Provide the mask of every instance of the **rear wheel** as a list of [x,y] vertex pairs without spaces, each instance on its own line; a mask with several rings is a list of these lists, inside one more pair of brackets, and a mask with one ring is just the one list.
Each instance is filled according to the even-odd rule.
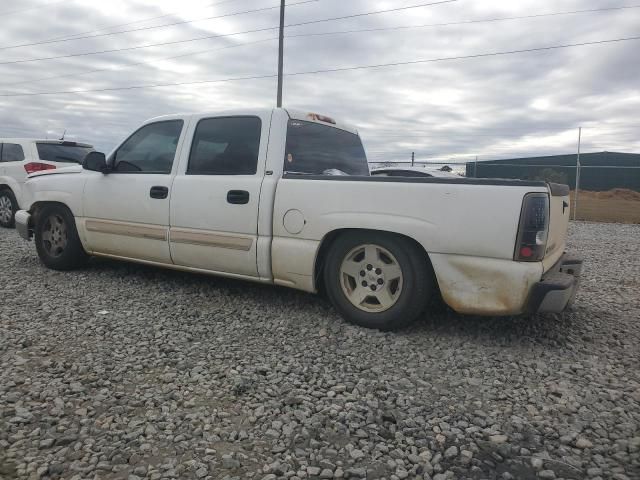
[[18,205],[15,197],[12,191],[8,189],[0,190],[0,226],[7,228],[13,228],[15,224],[15,214],[18,209]]
[[37,213],[35,229],[35,241],[38,254],[42,262],[49,268],[56,270],[69,270],[80,266],[88,259],[81,244],[75,225],[74,217],[67,208],[61,206],[53,205],[45,207]]
[[383,330],[395,330],[406,326],[416,319],[424,310],[434,290],[434,282],[423,252],[413,243],[406,239],[382,232],[356,232],[346,234],[338,238],[329,252],[325,269],[325,284],[328,296],[338,311],[349,321],[361,326]]

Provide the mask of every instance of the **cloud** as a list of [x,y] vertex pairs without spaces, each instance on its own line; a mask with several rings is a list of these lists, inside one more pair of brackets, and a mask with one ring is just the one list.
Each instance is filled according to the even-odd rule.
[[[285,79],[285,105],[337,116],[360,127],[371,161],[408,160],[413,151],[419,160],[466,160],[479,155],[481,159],[574,152],[578,125],[585,126],[583,142],[586,150],[639,151],[637,112],[640,105],[640,63],[635,61],[638,41],[540,52],[311,75],[289,76]],[[285,71],[291,73],[350,66],[379,64],[547,46],[639,35],[640,8],[624,10],[469,24],[317,36],[290,37],[286,41]],[[6,16],[0,33],[0,62],[116,49],[273,27],[278,23],[278,9],[120,34],[8,49],[1,48],[100,30],[96,34],[149,27],[277,5],[275,0],[219,2],[197,0],[145,2],[141,0],[119,0],[82,5],[78,2],[54,2]],[[0,94],[99,89],[167,83],[191,82],[277,73],[277,34],[275,30],[116,52],[43,61],[1,65]],[[275,105],[275,78],[105,92],[0,98],[0,136],[59,136],[66,128],[67,136],[109,150],[146,118],[179,111],[196,112],[271,106]],[[617,6],[617,2],[565,0],[544,5],[531,0],[517,2],[460,0],[453,3],[287,28],[287,34],[294,35],[358,29],[377,29]],[[321,0],[287,8],[288,24],[416,4],[409,1]],[[23,8],[39,5],[33,0]],[[130,24],[109,29],[104,26]]]

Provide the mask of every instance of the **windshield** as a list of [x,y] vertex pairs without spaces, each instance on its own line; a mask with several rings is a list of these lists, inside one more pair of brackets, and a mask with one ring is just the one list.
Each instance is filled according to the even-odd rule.
[[284,169],[286,173],[294,173],[312,175],[334,175],[339,174],[370,176],[365,152],[360,139],[358,135],[336,128],[311,122],[296,120],[290,120],[288,126]]
[[40,160],[43,160],[55,162],[76,163],[81,163],[89,152],[93,151],[93,147],[70,144],[59,144],[53,143],[37,142],[37,149]]

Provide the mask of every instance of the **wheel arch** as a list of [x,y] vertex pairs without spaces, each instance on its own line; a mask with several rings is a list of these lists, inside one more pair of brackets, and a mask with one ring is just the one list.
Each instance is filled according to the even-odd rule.
[[21,190],[21,183],[13,177],[8,175],[2,175],[0,178],[0,189],[7,188],[11,190],[15,197],[19,197]]
[[365,228],[338,228],[327,233],[322,239],[315,258],[313,276],[314,285],[317,291],[324,293],[324,284],[322,277],[326,263],[326,258],[331,247],[339,237],[348,233],[364,233],[368,232],[383,233],[406,240],[415,246],[416,250],[421,254],[423,259],[426,263],[433,278],[434,283],[439,296],[440,290],[437,278],[429,254],[422,244],[410,236],[396,232],[386,230]]
[[19,189],[19,185],[17,185],[15,181],[13,182],[8,181],[4,178],[0,180],[0,191],[8,191],[11,193],[18,204],[18,209],[20,204],[19,193],[20,193]]
[[45,208],[49,206],[56,206],[64,208],[68,210],[72,217],[75,219],[73,212],[69,206],[62,202],[58,201],[35,201],[31,206],[29,210],[32,216],[31,218],[30,225],[33,228],[40,212]]

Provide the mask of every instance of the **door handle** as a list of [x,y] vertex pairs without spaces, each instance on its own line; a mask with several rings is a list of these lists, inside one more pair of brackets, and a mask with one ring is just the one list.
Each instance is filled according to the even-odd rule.
[[150,197],[156,199],[166,199],[168,196],[168,187],[162,186],[153,186],[150,190]]
[[250,196],[249,192],[242,190],[230,190],[227,195],[227,202],[231,204],[246,204],[249,202]]

